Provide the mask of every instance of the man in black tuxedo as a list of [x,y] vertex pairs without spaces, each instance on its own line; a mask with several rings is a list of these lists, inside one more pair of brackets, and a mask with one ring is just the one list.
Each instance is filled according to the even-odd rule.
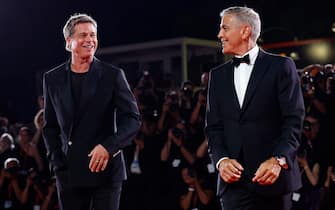
[[218,188],[224,210],[290,210],[292,192],[301,186],[300,174],[296,154],[299,144],[302,125],[304,117],[304,105],[298,76],[294,62],[289,58],[266,53],[256,45],[256,41],[259,36],[261,25],[259,15],[253,9],[245,7],[231,7],[224,10],[221,14],[221,22],[218,37],[222,43],[223,53],[234,55],[233,59],[211,70],[210,76],[206,116],[206,133],[212,158],[219,172],[219,184]]
[[66,62],[44,74],[45,121],[43,132],[49,159],[56,176],[58,193],[60,204],[60,209],[65,210],[85,209],[104,210],[118,210],[122,181],[126,178],[124,158],[121,149],[132,142],[140,126],[140,117],[136,102],[122,70],[116,67],[102,62],[94,57],[98,45],[97,34],[97,24],[93,18],[84,14],[78,14],[70,17],[63,29],[64,36],[66,41],[66,49],[71,52],[71,58]]

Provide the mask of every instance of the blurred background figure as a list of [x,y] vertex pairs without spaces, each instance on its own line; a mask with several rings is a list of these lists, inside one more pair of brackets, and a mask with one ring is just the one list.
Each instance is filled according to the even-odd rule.
[[206,179],[201,169],[196,165],[193,166],[183,167],[181,171],[183,183],[180,198],[180,205],[181,209],[186,210],[192,210],[196,209],[201,210],[207,210],[218,209],[218,206],[215,206],[214,198],[215,196],[215,191],[211,188]]
[[302,180],[302,187],[297,191],[293,193],[293,210],[317,210],[319,206],[320,202],[320,186],[319,182],[320,172],[320,152],[318,147],[319,145],[319,135],[318,137],[320,125],[317,117],[311,115],[307,115],[304,121],[303,128],[303,135],[302,142],[298,151],[298,162],[300,167]]

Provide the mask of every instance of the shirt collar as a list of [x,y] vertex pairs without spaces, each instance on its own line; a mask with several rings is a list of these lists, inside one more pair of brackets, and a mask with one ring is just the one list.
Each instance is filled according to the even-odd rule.
[[258,54],[259,50],[258,44],[257,46],[256,44],[253,48],[241,56],[235,56],[238,57],[243,57],[248,54],[249,54],[250,62],[251,66],[252,65],[254,64]]

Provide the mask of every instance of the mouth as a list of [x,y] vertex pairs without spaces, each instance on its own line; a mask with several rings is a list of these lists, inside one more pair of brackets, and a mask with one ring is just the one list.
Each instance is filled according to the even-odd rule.
[[88,44],[84,44],[83,47],[87,49],[93,49],[94,47],[94,45]]
[[226,42],[226,40],[221,40],[221,44],[223,48]]

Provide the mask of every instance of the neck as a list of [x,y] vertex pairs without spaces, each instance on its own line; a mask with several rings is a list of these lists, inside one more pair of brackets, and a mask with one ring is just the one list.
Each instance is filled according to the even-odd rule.
[[241,47],[238,53],[236,53],[236,55],[241,56],[248,52],[257,45],[255,44],[257,43],[250,41],[248,42],[247,42],[243,45],[241,45]]
[[93,56],[85,57],[78,57],[72,54],[71,65],[71,70],[74,72],[79,73],[83,73],[88,71],[91,63],[92,63],[93,59]]

